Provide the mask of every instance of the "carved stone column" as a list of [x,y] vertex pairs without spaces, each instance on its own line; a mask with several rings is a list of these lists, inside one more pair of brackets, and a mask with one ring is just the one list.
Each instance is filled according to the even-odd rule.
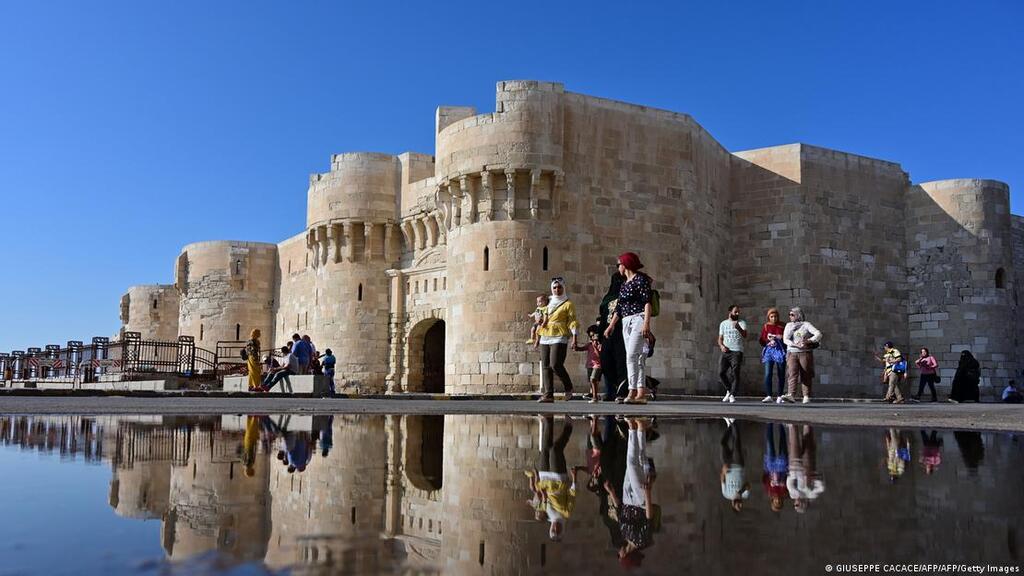
[[423,225],[426,235],[426,245],[432,247],[437,245],[437,233],[428,215],[425,214],[419,218]]
[[336,263],[338,254],[338,236],[335,225],[329,224],[326,229],[327,239],[327,263]]
[[389,372],[385,378],[387,393],[398,393],[402,392],[401,380],[404,373],[405,321],[405,295],[406,277],[400,270],[391,269],[385,272],[390,277],[391,302],[389,328],[390,332],[389,357]]
[[315,252],[315,230],[310,229],[307,233],[306,238],[307,254],[306,263],[307,267],[315,267],[317,259]]
[[352,223],[346,220],[343,224],[343,234],[345,242],[344,251],[344,260],[351,263],[354,259],[353,240]]
[[451,181],[449,184],[451,223],[452,230],[462,224],[461,217],[461,199],[462,193],[459,182],[455,181]]
[[364,247],[365,261],[369,263],[372,259],[372,235],[374,224],[370,222],[364,222]]
[[508,214],[508,218],[511,220],[515,220],[516,191],[515,186],[515,169],[508,168],[504,172],[507,184],[507,191],[506,210]]
[[392,254],[391,247],[393,242],[393,238],[395,225],[389,222],[385,223],[384,240],[384,257],[386,262],[392,262]]
[[426,231],[423,219],[418,218],[413,221],[413,229],[415,233],[416,247],[421,250],[426,248]]
[[483,170],[481,173],[481,196],[486,202],[487,209],[483,217],[483,221],[492,221],[494,213],[494,199],[491,173],[487,170]]
[[472,187],[470,180],[468,176],[464,175],[460,177],[460,188],[462,195],[463,202],[461,220],[463,225],[476,223],[476,194]]
[[542,171],[536,168],[531,171],[531,183],[529,193],[529,207],[532,219],[538,219],[539,205],[539,195],[542,179]]
[[438,229],[438,242],[441,244],[446,244],[447,238],[447,230],[445,229],[441,220],[441,216],[439,212],[434,212],[430,214],[430,218],[433,222],[434,227]]

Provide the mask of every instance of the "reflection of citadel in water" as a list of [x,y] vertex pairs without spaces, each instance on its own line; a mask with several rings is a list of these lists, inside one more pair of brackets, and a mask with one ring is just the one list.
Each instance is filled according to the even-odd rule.
[[[551,570],[608,572],[619,569],[609,521],[581,471],[575,503],[561,542],[550,541],[547,522],[535,520],[526,472],[536,466],[540,431],[536,418],[450,416],[274,417],[255,445],[255,459],[245,467],[246,418],[72,417],[0,417],[0,443],[112,464],[109,504],[122,518],[160,518],[162,547],[173,563],[215,550],[228,562],[262,561],[270,569],[294,568],[303,573],[374,573],[399,567],[448,573],[534,573]],[[761,483],[767,438],[764,424],[738,422],[728,445],[743,454],[743,477],[752,489],[739,513],[724,499],[720,478],[723,422],[661,421],[646,446],[658,468],[652,499],[658,510],[652,545],[644,550],[643,569],[656,572],[819,571],[826,562],[943,561],[1020,563],[1021,443],[1016,437],[940,432],[945,445],[936,453],[935,437],[914,431],[828,430],[775,426],[800,433],[802,442],[812,439],[814,465],[827,487],[798,514],[788,496],[780,512],[773,512]],[[568,466],[587,466],[589,422],[576,420],[565,453]],[[303,454],[302,443],[309,454],[306,469],[289,472],[277,451]],[[892,446],[909,458],[896,481],[890,479]],[[624,447],[613,418],[595,427]],[[920,459],[930,457],[934,473],[926,474]]]

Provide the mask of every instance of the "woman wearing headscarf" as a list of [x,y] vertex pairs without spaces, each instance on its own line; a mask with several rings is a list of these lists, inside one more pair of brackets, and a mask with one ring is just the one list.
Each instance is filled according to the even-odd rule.
[[247,354],[246,362],[248,373],[248,387],[249,391],[260,391],[262,387],[260,355],[261,351],[260,337],[262,332],[258,329],[253,329],[250,334],[250,338],[245,345],[245,350]]
[[980,397],[979,387],[980,377],[980,365],[970,351],[963,350],[953,380],[949,401],[955,403],[970,401],[978,402]]
[[620,289],[626,278],[622,274],[615,272],[611,277],[609,288],[600,305],[598,322],[599,332],[604,339],[602,345],[600,357],[604,382],[604,401],[611,401],[616,398],[618,388],[626,379],[626,361],[625,344],[623,339],[622,324],[618,323],[614,326],[610,336],[605,334],[616,308]]
[[797,391],[797,385],[801,386],[803,395],[803,403],[809,403],[814,373],[813,349],[817,348],[822,338],[821,332],[809,322],[805,320],[802,310],[798,307],[793,307],[789,313],[789,321],[783,332],[783,343],[787,346],[786,367],[788,391],[786,395],[779,397],[777,403],[794,402]]
[[578,327],[574,304],[568,299],[564,278],[556,277],[551,280],[551,297],[548,304],[546,319],[538,330],[542,360],[542,382],[543,388],[541,398],[537,401],[544,403],[553,401],[553,378],[556,374],[563,384],[567,400],[571,399],[573,388],[571,379],[563,364],[570,344],[575,347]]
[[621,319],[626,355],[626,364],[629,393],[623,402],[631,404],[647,404],[645,384],[645,365],[646,355],[643,344],[652,338],[650,323],[652,308],[652,278],[639,270],[644,267],[637,254],[630,252],[626,252],[619,256],[617,264],[619,272],[626,278],[620,289],[615,311],[605,332],[605,337],[609,337]]

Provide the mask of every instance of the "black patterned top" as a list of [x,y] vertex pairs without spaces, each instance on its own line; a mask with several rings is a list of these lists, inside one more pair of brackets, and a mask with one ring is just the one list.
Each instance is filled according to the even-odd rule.
[[624,318],[636,314],[644,312],[645,305],[651,302],[651,281],[650,277],[642,273],[636,273],[631,280],[623,283],[620,289],[617,303],[616,312],[620,318]]

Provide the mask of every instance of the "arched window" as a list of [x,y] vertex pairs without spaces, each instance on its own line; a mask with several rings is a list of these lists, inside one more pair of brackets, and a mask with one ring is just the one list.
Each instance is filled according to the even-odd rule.
[[240,328],[241,328],[239,323],[236,323],[236,341],[240,340]]
[[157,309],[158,307],[158,302],[155,298],[153,301],[153,309]]
[[489,268],[489,248],[485,246],[483,253],[483,270],[488,272]]
[[362,301],[363,297],[363,285],[360,283],[358,286],[358,301]]
[[1006,276],[1004,268],[1001,267],[996,270],[995,277],[995,282],[996,288],[1001,289],[1006,289]]
[[200,332],[199,339],[202,340],[203,340],[204,336],[204,326],[202,323],[200,326]]
[[542,263],[543,269],[546,272],[549,268],[549,257],[548,248],[546,245],[543,249]]
[[235,274],[238,275],[241,273],[241,261],[240,259],[235,261]]

